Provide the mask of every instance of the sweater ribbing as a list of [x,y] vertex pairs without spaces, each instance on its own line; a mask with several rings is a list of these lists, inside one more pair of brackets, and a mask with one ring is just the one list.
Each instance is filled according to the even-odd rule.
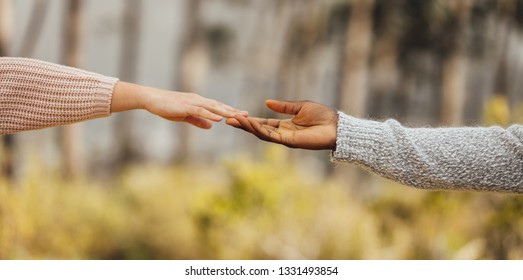
[[32,59],[24,58],[0,57],[0,134],[9,134],[19,131],[32,130],[78,122],[110,115],[110,108],[113,89],[118,79],[78,69]]

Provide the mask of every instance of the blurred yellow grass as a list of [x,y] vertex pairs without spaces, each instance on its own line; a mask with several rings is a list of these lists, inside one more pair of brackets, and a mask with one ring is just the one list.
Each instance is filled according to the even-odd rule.
[[497,125],[506,126],[510,124],[511,118],[511,113],[507,98],[505,96],[498,94],[492,96],[484,106],[484,119],[485,125]]
[[245,156],[238,156],[216,166],[169,167],[151,166],[138,166],[130,167],[111,181],[102,183],[84,180],[67,181],[35,165],[29,175],[16,185],[0,178],[0,258],[5,259],[444,259],[521,258],[523,250],[523,199],[515,195],[423,191],[413,189],[374,177],[380,186],[378,194],[357,200],[344,182],[312,178],[313,172],[304,173],[287,164],[287,150],[272,145],[263,161],[256,161]]

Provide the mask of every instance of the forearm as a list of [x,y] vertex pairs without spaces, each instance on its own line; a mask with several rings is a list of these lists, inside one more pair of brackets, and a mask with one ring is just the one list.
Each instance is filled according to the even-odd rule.
[[19,131],[39,129],[54,126],[68,124],[110,115],[111,103],[113,89],[117,79],[77,69],[33,59],[0,57],[0,134],[7,134]]
[[417,188],[493,191],[523,193],[523,127],[518,125],[505,129],[499,127],[481,128],[405,128],[395,121],[378,122],[356,119],[341,113],[338,124],[337,148],[332,155],[333,161],[344,161],[357,164],[385,177]]

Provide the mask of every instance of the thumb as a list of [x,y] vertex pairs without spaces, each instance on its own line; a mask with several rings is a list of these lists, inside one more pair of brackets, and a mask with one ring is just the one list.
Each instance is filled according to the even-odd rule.
[[296,115],[299,112],[303,105],[303,102],[284,101],[274,100],[266,100],[266,106],[270,109],[276,112],[281,113],[292,115]]

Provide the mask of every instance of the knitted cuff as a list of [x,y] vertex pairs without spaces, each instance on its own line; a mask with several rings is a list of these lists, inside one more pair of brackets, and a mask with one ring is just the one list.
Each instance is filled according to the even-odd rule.
[[335,162],[338,161],[358,163],[380,160],[379,159],[377,148],[378,148],[382,145],[381,141],[383,133],[383,123],[369,120],[365,120],[352,117],[341,112],[337,112],[339,117],[337,131],[336,149],[331,154],[331,161]]
[[111,115],[111,104],[114,87],[119,80],[116,78],[103,76],[99,76],[99,82],[96,90],[94,94],[92,108],[92,114],[90,118],[97,118],[109,116]]

